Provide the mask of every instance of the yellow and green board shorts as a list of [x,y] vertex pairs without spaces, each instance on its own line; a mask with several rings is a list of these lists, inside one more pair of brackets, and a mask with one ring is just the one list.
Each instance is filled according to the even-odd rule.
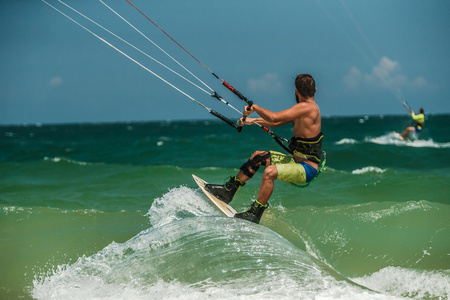
[[308,164],[301,162],[296,162],[292,156],[284,154],[280,152],[274,151],[270,151],[271,157],[271,164],[276,166],[278,174],[277,179],[282,181],[296,183],[306,183],[312,180],[316,176],[317,170]]

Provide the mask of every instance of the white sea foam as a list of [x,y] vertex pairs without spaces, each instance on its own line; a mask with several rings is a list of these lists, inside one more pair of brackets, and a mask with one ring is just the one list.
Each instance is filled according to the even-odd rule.
[[359,142],[357,140],[349,138],[344,138],[337,142],[334,143],[337,145],[354,144],[358,144]]
[[383,145],[393,145],[409,147],[426,148],[450,148],[450,142],[442,143],[438,143],[432,140],[433,139],[424,140],[416,138],[412,140],[407,139],[406,141],[400,140],[395,133],[392,132],[378,137],[367,137],[363,140],[365,142]]
[[431,205],[429,201],[423,200],[418,201],[411,201],[403,202],[395,204],[388,208],[380,210],[367,212],[363,212],[358,214],[359,218],[367,222],[375,222],[380,219],[385,218],[402,215],[402,214],[409,213],[412,211],[420,211],[422,212],[431,210],[436,208]]
[[150,223],[155,227],[160,227],[171,222],[184,218],[186,215],[197,216],[220,215],[220,214],[212,205],[201,192],[193,190],[183,186],[172,189],[161,197],[154,200],[147,214],[150,220]]
[[52,157],[54,158],[49,157],[45,157],[44,160],[44,161],[48,161],[56,163],[66,162],[72,164],[83,166],[90,165],[90,163],[81,161],[78,161],[62,157]]
[[[232,284],[217,284],[207,281],[190,284],[173,281],[169,282],[161,280],[151,285],[142,286],[132,281],[127,284],[112,284],[96,278],[86,278],[85,280],[72,283],[55,281],[47,285],[42,286],[36,285],[33,291],[33,296],[37,299],[115,299],[140,300],[147,299],[151,300],[168,299],[198,300],[203,299],[213,300],[217,299],[242,300],[277,300],[281,299],[288,300],[334,300],[338,299],[345,300],[392,300],[404,298],[364,290],[350,285],[340,284],[335,281],[326,282],[327,288],[320,291],[303,291],[297,284],[288,280],[278,281],[274,283],[260,283],[258,287],[246,288],[236,288]],[[243,281],[249,281],[248,277]]]
[[414,270],[396,267],[387,267],[370,275],[353,279],[356,282],[377,291],[403,297],[409,297],[415,299],[447,299],[450,295],[450,270],[436,271]]
[[353,169],[352,174],[359,174],[372,173],[370,172],[377,173],[383,173],[387,170],[386,169],[382,169],[377,167],[372,166],[368,166],[361,169],[354,170]]
[[426,139],[413,138],[415,139],[407,139],[406,141],[400,140],[397,133],[392,132],[378,137],[365,137],[362,142],[352,138],[344,138],[336,142],[335,141],[335,145],[354,145],[362,143],[370,143],[382,145],[392,145],[405,147],[428,148],[450,148],[450,142],[440,143],[434,141],[434,140],[430,139],[424,140]]
[[8,215],[10,213],[23,212],[25,209],[23,207],[11,206],[4,206],[3,205],[2,210],[5,215]]

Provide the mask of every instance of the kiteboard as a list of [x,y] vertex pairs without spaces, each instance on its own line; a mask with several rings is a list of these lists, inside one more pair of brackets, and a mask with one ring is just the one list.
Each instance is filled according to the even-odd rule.
[[202,191],[213,204],[223,213],[227,216],[230,217],[234,217],[235,213],[236,215],[236,210],[231,207],[231,206],[220,200],[210,193],[205,189],[205,185],[208,184],[206,181],[193,174],[192,175],[195,181],[198,185]]
[[393,131],[393,133],[394,137],[400,140],[401,141],[403,141],[403,139],[400,134],[395,131]]

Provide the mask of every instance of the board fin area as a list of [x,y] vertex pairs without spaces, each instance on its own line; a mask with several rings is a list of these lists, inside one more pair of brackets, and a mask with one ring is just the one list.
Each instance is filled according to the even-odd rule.
[[194,179],[194,180],[198,185],[202,191],[213,204],[228,217],[232,217],[236,214],[236,210],[231,207],[231,206],[220,200],[210,193],[205,189],[205,185],[208,184],[206,181],[193,174],[192,175]]

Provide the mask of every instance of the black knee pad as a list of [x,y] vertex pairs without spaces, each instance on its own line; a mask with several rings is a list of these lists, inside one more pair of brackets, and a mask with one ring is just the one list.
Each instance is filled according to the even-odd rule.
[[[250,159],[240,167],[241,172],[250,178],[254,177],[253,176],[258,170],[261,165],[266,165],[266,161],[270,156],[270,152],[266,152],[268,153],[264,155],[257,155]],[[251,171],[252,169],[254,172],[253,174]]]

